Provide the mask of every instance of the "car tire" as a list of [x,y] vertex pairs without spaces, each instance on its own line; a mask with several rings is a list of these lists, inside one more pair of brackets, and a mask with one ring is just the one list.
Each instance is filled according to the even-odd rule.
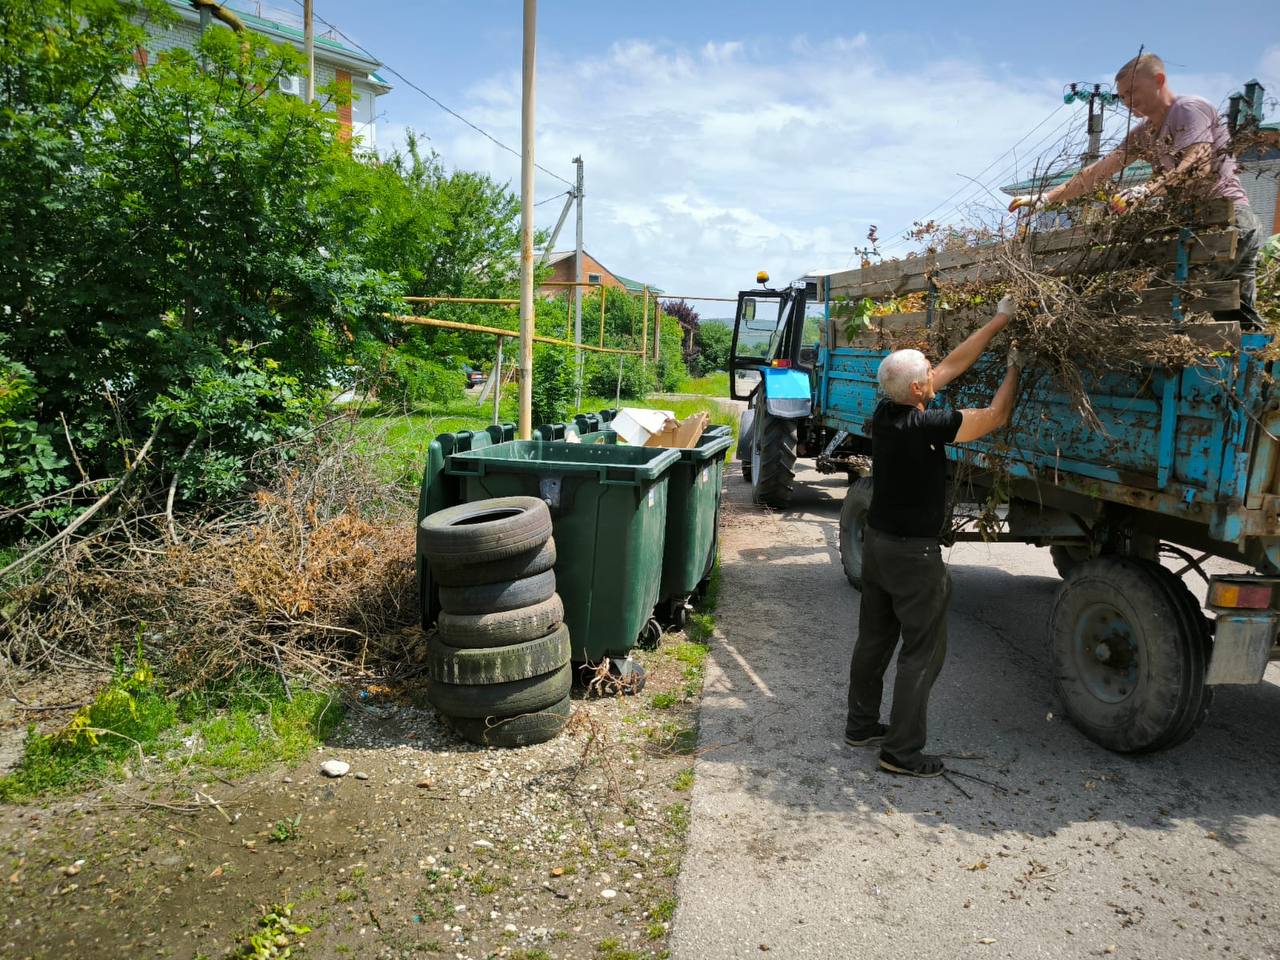
[[507,717],[466,718],[452,717],[446,718],[447,724],[463,739],[476,745],[506,748],[516,748],[545,742],[555,738],[563,729],[571,714],[571,699],[567,696],[554,704],[538,712],[519,714]]
[[556,592],[556,580],[554,571],[549,570],[530,577],[496,583],[462,587],[441,587],[439,592],[441,609],[453,614],[472,615],[507,612],[537,605],[549,599]]
[[430,682],[426,698],[445,717],[480,718],[495,716],[505,717],[544,710],[568,696],[572,686],[572,667],[567,663],[553,671],[516,681],[490,684],[457,684]]
[[418,548],[431,562],[432,568],[474,564],[507,559],[540,547],[552,536],[552,522],[547,505],[541,500],[531,497],[503,497],[472,502],[440,510],[425,517],[418,527]]
[[568,629],[562,626],[543,637],[521,643],[489,648],[463,648],[450,646],[437,639],[429,645],[427,655],[428,675],[432,681],[455,684],[492,684],[521,680],[553,671],[569,661],[570,647]]
[[475,615],[457,615],[442,611],[437,622],[437,635],[445,644],[460,648],[489,648],[521,643],[542,637],[554,631],[564,618],[564,607],[559,595],[554,595],[545,602],[517,610]]
[[433,578],[440,587],[459,587],[484,585],[526,578],[553,569],[557,558],[554,538],[550,538],[541,546],[505,559],[477,563],[433,564],[430,569]]

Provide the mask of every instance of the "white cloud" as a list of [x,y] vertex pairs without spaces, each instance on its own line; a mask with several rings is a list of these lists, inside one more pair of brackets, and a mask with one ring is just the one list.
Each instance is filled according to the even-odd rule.
[[[799,34],[764,46],[728,38],[687,49],[634,41],[617,42],[601,55],[577,58],[539,51],[537,161],[572,180],[574,155],[586,160],[586,246],[611,269],[679,293],[727,295],[752,284],[756,269],[767,269],[777,281],[799,276],[813,268],[844,267],[874,222],[883,238],[907,226],[956,190],[993,205],[987,193],[959,175],[975,175],[1061,104],[1062,78],[1012,74],[990,65],[953,59],[889,65],[878,55],[874,39],[861,35],[817,41]],[[425,103],[418,116],[394,119],[427,132],[446,161],[518,183],[518,160]],[[457,108],[509,144],[519,144],[519,72],[508,70],[475,84]],[[1084,121],[1072,122],[1065,106],[1050,121],[981,177],[999,183],[1030,172],[1037,152],[1061,153],[1063,136],[1072,134],[1071,156],[1082,148]],[[1240,78],[1184,77],[1176,87],[1182,92],[1220,93]],[[1270,50],[1261,66],[1265,76],[1280,76],[1280,48]],[[564,184],[539,173],[538,199],[563,190]],[[540,225],[550,226],[560,206],[539,207]],[[383,143],[397,136],[389,125]]]

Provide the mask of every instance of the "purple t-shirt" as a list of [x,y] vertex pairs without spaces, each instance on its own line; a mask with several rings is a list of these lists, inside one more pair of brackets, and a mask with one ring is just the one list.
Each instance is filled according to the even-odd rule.
[[1175,169],[1185,151],[1194,144],[1207,143],[1212,147],[1215,183],[1209,190],[1209,196],[1224,198],[1247,205],[1248,199],[1239,180],[1236,161],[1230,152],[1228,132],[1215,108],[1204,98],[1193,96],[1180,96],[1175,99],[1154,137],[1147,121],[1133,130],[1125,143],[1147,156],[1161,174]]

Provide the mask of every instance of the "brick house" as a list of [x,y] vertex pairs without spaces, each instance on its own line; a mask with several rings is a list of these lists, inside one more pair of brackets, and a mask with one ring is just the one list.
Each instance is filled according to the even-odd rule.
[[[646,285],[641,282],[611,272],[584,249],[583,254],[583,281],[592,284],[599,284],[608,288],[622,290],[635,294],[642,294]],[[541,286],[538,292],[540,296],[558,296],[568,288],[558,285],[575,281],[575,251],[571,251],[555,252],[548,255],[545,264],[551,267],[552,272],[548,280],[553,285]],[[648,285],[651,296],[663,293],[660,288]]]
[[[615,289],[629,289],[623,282],[584,249],[583,254],[583,281]],[[575,281],[575,252],[571,250],[549,254],[545,262],[551,269],[550,281],[556,285]],[[548,286],[539,289],[541,295],[555,295],[562,292],[565,288],[557,286]]]
[[[340,134],[345,139],[357,141],[362,148],[371,150],[376,147],[377,98],[392,89],[376,71],[382,64],[346,43],[318,21],[314,39],[316,97],[324,103],[323,88],[335,84],[350,90],[352,97],[351,105],[340,107],[330,104],[325,109],[336,113]],[[147,23],[148,45],[136,52],[135,57],[142,66],[166,51],[178,48],[194,50],[203,29],[230,29],[213,10],[216,4],[202,3],[199,8],[189,0],[166,0],[178,18],[171,24]],[[277,43],[287,44],[302,52],[304,44],[303,23],[300,14],[271,9],[254,0],[234,0],[221,5],[249,30],[262,34]],[[305,77],[281,77],[280,88],[283,95],[305,96]]]

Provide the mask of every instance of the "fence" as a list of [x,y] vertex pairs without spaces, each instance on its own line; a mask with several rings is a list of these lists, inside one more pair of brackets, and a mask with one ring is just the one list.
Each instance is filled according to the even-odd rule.
[[[546,281],[538,285],[539,289],[561,287],[567,288],[594,287],[601,291],[599,317],[598,344],[576,343],[572,338],[574,297],[567,297],[565,338],[558,338],[535,334],[533,340],[537,343],[568,347],[577,350],[579,359],[584,352],[615,355],[619,357],[618,395],[621,389],[622,365],[626,356],[639,356],[646,364],[651,358],[655,363],[660,357],[660,306],[657,295],[646,286],[639,292],[614,288],[615,292],[627,296],[642,296],[640,350],[605,346],[605,324],[607,299],[610,288],[603,284],[571,281]],[[492,335],[497,340],[495,365],[478,402],[483,403],[492,391],[493,422],[498,422],[503,370],[504,340],[519,338],[519,331],[478,324],[412,315],[391,314],[387,318],[408,325]],[[518,308],[520,301],[514,298],[499,298],[443,296],[403,297],[405,303],[429,305],[443,303]],[[662,294],[663,300],[690,300],[736,302],[736,297],[679,297]],[[649,303],[653,301],[653,323],[652,358],[649,352]],[[578,398],[581,403],[582,369],[580,361],[577,365]]]

